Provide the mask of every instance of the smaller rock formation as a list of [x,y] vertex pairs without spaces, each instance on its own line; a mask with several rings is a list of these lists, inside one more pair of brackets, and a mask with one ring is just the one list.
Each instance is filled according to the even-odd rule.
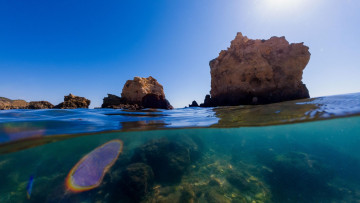
[[189,105],[189,107],[199,107],[198,103],[194,100],[192,103],[192,104]]
[[150,76],[148,78],[136,77],[132,80],[128,80],[125,84],[121,93],[121,97],[115,95],[109,94],[103,100],[102,108],[116,108],[129,109],[136,110],[144,108],[174,109],[166,98],[163,90],[163,86],[157,82],[157,80]]
[[102,108],[122,109],[135,110],[139,110],[143,108],[144,107],[137,104],[130,104],[123,98],[112,94],[108,94],[108,97],[106,97],[103,99],[103,103],[101,107]]
[[108,94],[108,97],[106,97],[103,99],[103,103],[101,107],[102,108],[107,108],[120,109],[124,108],[125,104],[126,104],[126,100],[125,99],[118,96],[112,94]]
[[209,103],[215,106],[250,104],[264,104],[298,99],[309,98],[308,88],[301,82],[303,71],[310,59],[309,47],[303,45],[303,43],[295,43],[291,44],[283,37],[272,37],[267,40],[255,40],[249,39],[241,33],[238,33],[235,39],[231,42],[231,46],[226,50],[221,51],[218,57],[210,61],[211,83],[211,101],[204,103],[205,107]]
[[206,95],[204,101],[204,103],[202,103],[201,102],[200,107],[215,107],[216,105],[212,100],[210,95]]
[[63,109],[69,109],[84,108],[88,108],[90,104],[91,101],[83,97],[75,96],[72,94],[67,95],[69,96],[64,96],[64,102],[61,103],[55,106],[54,108]]
[[31,101],[33,102],[29,102],[28,107],[28,109],[51,109],[55,106],[54,105],[47,101]]

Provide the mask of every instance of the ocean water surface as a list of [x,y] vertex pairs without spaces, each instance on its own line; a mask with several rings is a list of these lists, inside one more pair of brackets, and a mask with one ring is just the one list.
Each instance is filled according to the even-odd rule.
[[247,202],[251,203],[272,202],[360,202],[360,93],[341,95],[285,102],[267,105],[208,108],[189,108],[170,110],[160,110],[148,109],[140,111],[132,111],[108,109],[46,110],[12,110],[0,111],[0,202]]

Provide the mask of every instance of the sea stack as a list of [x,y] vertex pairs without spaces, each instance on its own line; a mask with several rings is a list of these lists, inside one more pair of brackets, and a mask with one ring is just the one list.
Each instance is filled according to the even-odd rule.
[[163,86],[153,77],[149,76],[148,78],[136,77],[132,80],[128,80],[125,84],[122,90],[121,97],[114,95],[108,94],[108,97],[105,97],[103,101],[102,108],[120,108],[133,109],[135,110],[143,108],[150,108],[169,109],[173,109],[169,102],[165,97],[165,92],[164,94]]
[[306,87],[302,82],[302,77],[303,71],[310,59],[310,55],[309,48],[301,43],[294,43],[290,44],[284,37],[272,37],[267,40],[256,39],[256,40],[249,39],[241,33],[238,33],[235,39],[231,42],[231,46],[226,50],[221,51],[218,57],[210,61],[211,83],[211,100],[206,101],[204,106],[209,106],[207,103],[211,102],[211,106],[220,106],[250,104],[265,104],[305,98],[309,98],[309,93]]

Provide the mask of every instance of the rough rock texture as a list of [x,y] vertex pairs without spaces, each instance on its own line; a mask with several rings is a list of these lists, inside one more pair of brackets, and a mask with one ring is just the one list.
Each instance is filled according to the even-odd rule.
[[55,106],[49,102],[45,101],[33,101],[28,104],[28,109],[51,109]]
[[150,76],[148,78],[136,77],[135,76],[133,80],[128,80],[125,84],[122,91],[121,97],[126,99],[128,102],[137,103],[141,103],[144,96],[148,94],[155,94],[161,96],[165,99],[165,95],[163,90],[163,86],[157,82],[157,80]]
[[69,109],[84,108],[88,108],[90,104],[91,101],[83,97],[75,96],[71,94],[67,95],[69,96],[64,96],[64,102],[61,103],[55,106],[54,108],[65,109]]
[[22,100],[12,100],[4,97],[0,97],[0,110],[17,109],[27,109],[28,105],[28,103],[26,101]]
[[153,171],[150,166],[147,165],[143,163],[135,163],[130,165],[123,171],[122,178],[123,186],[122,190],[130,197],[136,202],[140,200],[148,193],[152,190],[152,186],[154,182],[154,175]]
[[211,99],[214,106],[227,105],[252,104],[263,104],[305,98],[309,98],[309,94],[307,88],[301,81],[304,68],[309,63],[310,55],[309,48],[301,43],[295,43],[291,44],[283,37],[273,37],[268,40],[253,40],[249,39],[241,33],[238,33],[235,39],[231,42],[231,46],[226,50],[221,51],[218,57],[210,62],[211,76]]
[[157,82],[157,80],[150,76],[148,78],[134,77],[134,80],[128,80],[125,84],[122,91],[121,97],[112,94],[108,94],[108,97],[105,97],[103,101],[102,108],[116,108],[129,109],[136,110],[144,108],[152,108],[169,109],[173,109],[168,100],[166,100],[162,85]]

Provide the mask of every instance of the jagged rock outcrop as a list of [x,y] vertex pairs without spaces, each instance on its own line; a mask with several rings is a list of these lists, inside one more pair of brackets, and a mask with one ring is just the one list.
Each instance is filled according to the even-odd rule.
[[301,81],[304,68],[309,63],[310,55],[309,48],[301,43],[295,43],[291,44],[283,37],[272,37],[268,40],[255,40],[249,39],[241,33],[238,33],[235,39],[231,42],[231,46],[226,50],[221,51],[218,57],[210,61],[211,77],[211,102],[207,102],[214,106],[249,104],[264,104],[304,98],[309,98],[309,94],[307,88]]
[[12,100],[4,97],[0,97],[0,110],[17,109],[27,109],[28,105],[28,103],[26,101],[22,100]]
[[28,107],[28,109],[50,109],[54,108],[54,105],[47,101],[31,101],[33,102],[29,102]]
[[194,100],[192,103],[192,104],[189,105],[189,107],[199,107],[198,103]]
[[50,109],[54,107],[50,102],[44,101],[37,101],[27,102],[24,100],[12,100],[4,97],[0,97],[0,110],[17,109]]
[[55,106],[54,108],[63,109],[69,109],[84,108],[88,108],[90,104],[91,101],[83,97],[75,96],[72,94],[67,95],[69,96],[64,96],[64,102],[61,103]]
[[169,109],[173,109],[169,102],[166,98],[163,90],[163,86],[159,83],[153,77],[149,76],[148,78],[136,77],[132,80],[128,80],[125,84],[121,93],[121,97],[115,95],[109,94],[103,100],[102,108],[119,108],[137,110],[143,108],[152,108]]
[[210,95],[206,95],[204,101],[204,103],[202,103],[201,102],[200,107],[214,107],[216,106],[212,99],[211,100],[211,96]]

